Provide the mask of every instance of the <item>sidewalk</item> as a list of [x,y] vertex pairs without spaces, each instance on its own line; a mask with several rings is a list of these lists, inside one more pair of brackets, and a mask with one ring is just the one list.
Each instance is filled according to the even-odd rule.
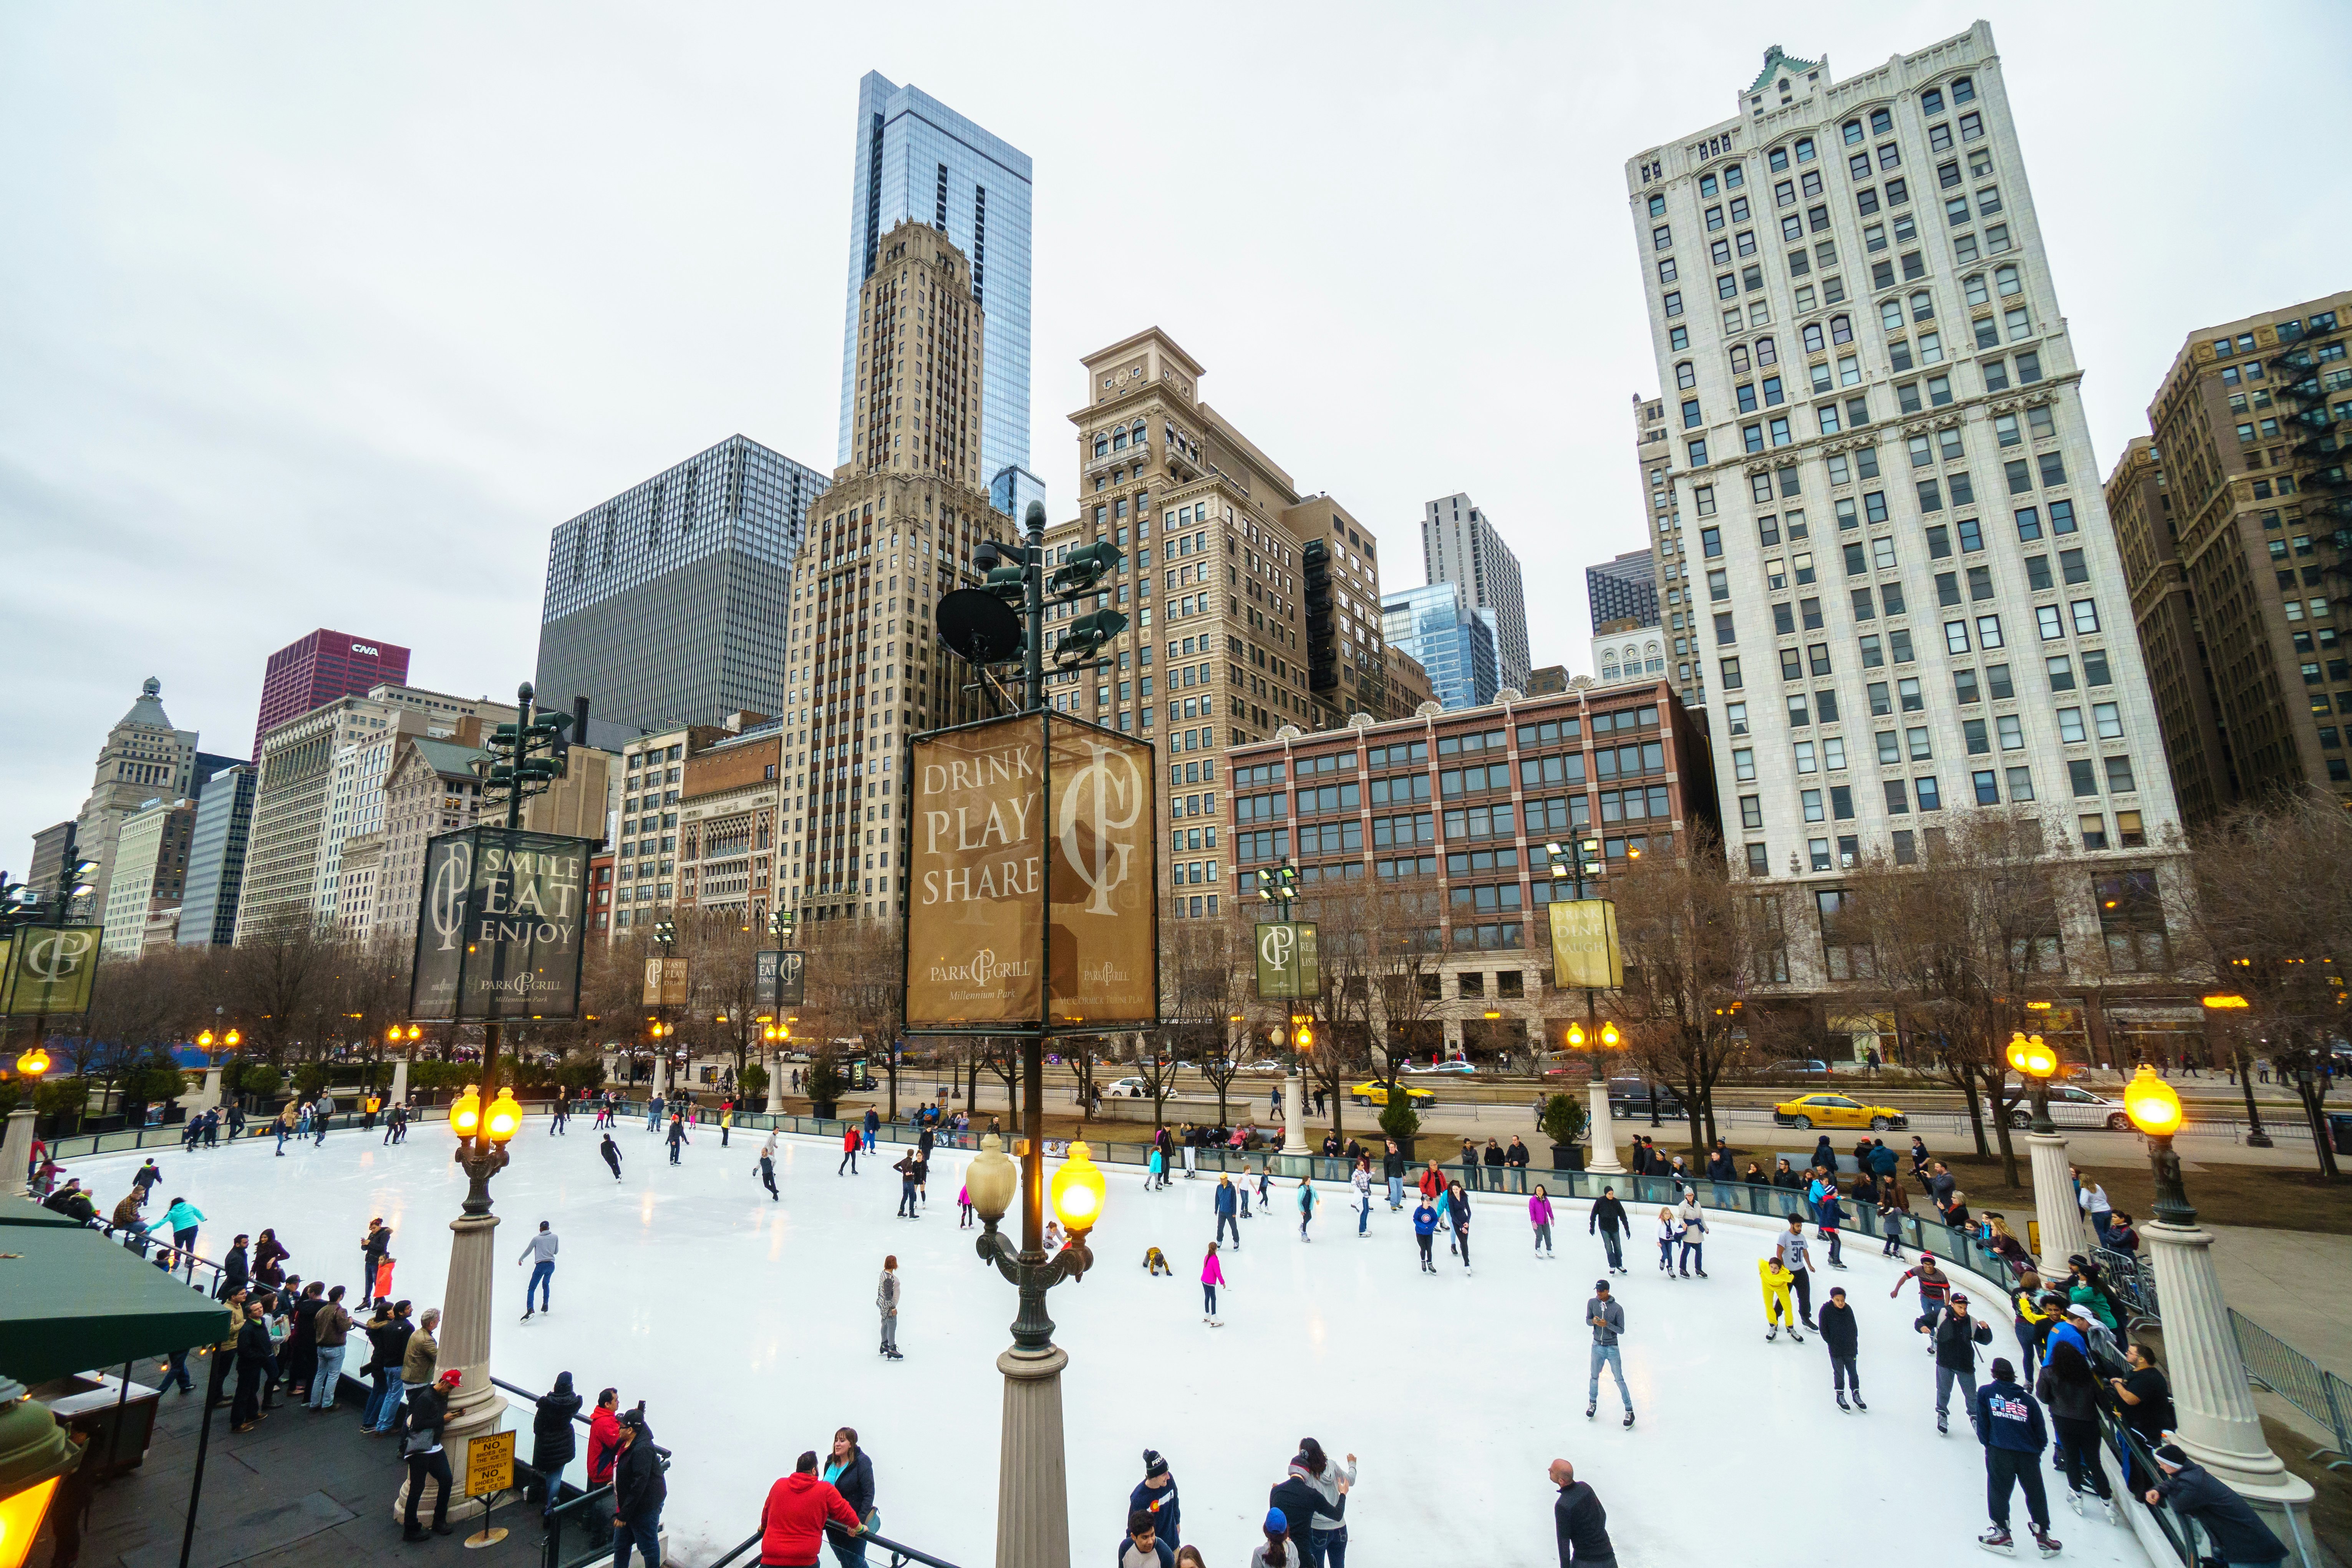
[[[2213,1258],[2228,1302],[2262,1328],[2337,1375],[2352,1379],[2352,1320],[2343,1306],[2352,1296],[2352,1247],[2340,1237],[2290,1230],[2211,1226]],[[2257,1391],[2256,1399],[2264,1415],[2284,1420],[2316,1444],[2335,1439],[2284,1401]]]

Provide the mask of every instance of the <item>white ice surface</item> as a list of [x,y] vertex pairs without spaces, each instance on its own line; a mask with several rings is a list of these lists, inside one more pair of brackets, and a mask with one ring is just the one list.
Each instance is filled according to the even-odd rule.
[[[1867,1415],[1837,1410],[1822,1341],[1765,1342],[1757,1268],[1770,1229],[1713,1215],[1706,1281],[1660,1279],[1644,1215],[1615,1290],[1628,1315],[1623,1355],[1639,1421],[1629,1432],[1605,1373],[1597,1419],[1582,1417],[1589,1338],[1580,1316],[1604,1259],[1580,1205],[1559,1204],[1557,1260],[1533,1259],[1523,1198],[1478,1199],[1471,1276],[1438,1247],[1439,1276],[1419,1274],[1409,1221],[1375,1191],[1370,1240],[1358,1241],[1346,1190],[1322,1187],[1311,1245],[1297,1240],[1294,1184],[1223,1253],[1222,1329],[1202,1324],[1197,1273],[1213,1223],[1211,1176],[1146,1194],[1139,1174],[1113,1172],[1093,1273],[1048,1298],[1070,1363],[1063,1380],[1074,1563],[1109,1563],[1146,1447],[1166,1454],[1181,1490],[1183,1535],[1214,1568],[1240,1568],[1299,1437],[1360,1458],[1349,1510],[1351,1563],[1554,1563],[1549,1460],[1565,1456],[1599,1491],[1626,1568],[1717,1563],[1806,1568],[1858,1552],[1915,1565],[1984,1561],[1972,1538],[1986,1526],[1982,1457],[1956,1405],[1951,1436],[1934,1430],[1932,1366],[1875,1241],[1847,1246],[1842,1282],[1858,1310]],[[529,1122],[492,1189],[500,1218],[493,1372],[536,1390],[567,1369],[586,1395],[614,1384],[675,1453],[666,1521],[678,1562],[705,1563],[753,1531],[767,1486],[841,1425],[856,1426],[876,1467],[883,1533],[963,1565],[992,1557],[1001,1379],[1015,1296],[956,1224],[962,1153],[941,1152],[920,1220],[897,1219],[896,1149],[836,1178],[837,1145],[781,1139],[776,1203],[756,1180],[757,1135],[701,1129],[675,1169],[641,1121],[617,1129],[625,1175],[613,1181],[584,1117],[561,1140]],[[236,1234],[274,1226],[303,1278],[357,1284],[360,1238],[372,1214],[394,1226],[397,1294],[436,1303],[464,1181],[437,1123],[394,1150],[355,1131],[274,1157],[267,1141],[192,1155],[163,1150],[157,1205],[183,1194],[207,1214],[198,1250],[217,1259]],[[2063,1562],[2147,1564],[2129,1531],[2067,1510],[2063,1475],[2046,1471]],[[522,1324],[520,1253],[542,1217],[562,1240],[551,1313]],[[879,1360],[874,1295],[883,1254],[896,1252],[905,1283],[896,1364]],[[72,1162],[110,1210],[142,1154]],[[1141,1258],[1159,1245],[1177,1275],[1148,1279]],[[2016,1355],[2005,1316],[1990,1354]],[[2021,1494],[2011,1522],[2032,1560]]]

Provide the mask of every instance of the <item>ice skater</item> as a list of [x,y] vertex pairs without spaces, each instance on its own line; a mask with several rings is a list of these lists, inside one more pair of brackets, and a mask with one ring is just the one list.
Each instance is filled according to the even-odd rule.
[[1462,1185],[1457,1182],[1450,1186],[1447,1194],[1447,1206],[1459,1252],[1466,1275],[1471,1269],[1470,1239],[1471,1210]]
[[975,1221],[975,1212],[969,1194],[968,1184],[960,1184],[958,1198],[960,1212],[959,1228],[969,1228]]
[[1553,1209],[1544,1185],[1538,1183],[1528,1203],[1528,1213],[1534,1235],[1535,1255],[1540,1258],[1553,1257],[1552,1241]]
[[1239,1248],[1238,1226],[1236,1216],[1237,1190],[1228,1176],[1221,1173],[1213,1194],[1213,1205],[1216,1223],[1215,1240],[1224,1240],[1227,1230],[1231,1228],[1234,1247]]
[[1951,1281],[1937,1267],[1936,1255],[1923,1250],[1918,1264],[1899,1277],[1895,1288],[1890,1291],[1890,1299],[1896,1298],[1905,1283],[1916,1278],[1921,1312],[1915,1321],[1915,1329],[1924,1332],[1935,1327],[1946,1310],[1951,1292]]
[[2023,1487],[2031,1531],[2042,1557],[2058,1555],[2063,1544],[2049,1533],[2050,1519],[2040,1456],[2048,1437],[2041,1405],[2016,1380],[2014,1369],[2006,1358],[1995,1358],[1990,1366],[1991,1381],[1975,1392],[1970,1416],[1985,1452],[1988,1501],[1992,1528],[1978,1540],[1986,1549],[2008,1554],[2013,1547],[2008,1521],[2012,1487]]
[[532,1300],[536,1291],[541,1311],[551,1310],[551,1280],[560,1243],[548,1221],[541,1220],[536,1234],[530,1238],[522,1255],[517,1260],[517,1266],[530,1261],[533,1266],[526,1286],[526,1310],[522,1318],[527,1321],[533,1316]]
[[[1262,1162],[1257,1184],[1257,1194],[1259,1208],[1270,1215],[1272,1179],[1271,1158]],[[1244,1217],[1248,1217],[1248,1211],[1244,1205]]]
[[1213,1327],[1223,1326],[1217,1316],[1217,1289],[1226,1283],[1219,1260],[1217,1242],[1209,1243],[1204,1258],[1201,1277],[1203,1297],[1203,1321]]
[[917,1185],[915,1155],[910,1150],[893,1166],[902,1176],[902,1193],[897,1217],[919,1218],[915,1206]]
[[[1976,1419],[1977,1380],[1975,1376],[1976,1346],[1991,1342],[1990,1325],[1969,1315],[1968,1297],[1957,1290],[1950,1294],[1946,1312],[1932,1332],[1932,1350],[1936,1363],[1936,1404],[1937,1424],[1939,1434],[1948,1432],[1947,1410],[1949,1392],[1956,1384],[1963,1389],[1963,1408],[1973,1424]],[[1924,1325],[1916,1325],[1920,1332],[1927,1331]]]
[[1367,1238],[1370,1204],[1371,1177],[1369,1155],[1360,1155],[1351,1181],[1356,1193],[1360,1207],[1359,1219],[1359,1238]]
[[1824,1242],[1828,1250],[1827,1266],[1832,1269],[1843,1270],[1847,1267],[1842,1262],[1840,1232],[1842,1218],[1840,1196],[1834,1180],[1826,1180],[1815,1205],[1815,1217],[1818,1228],[1817,1237]]
[[1433,1257],[1433,1241],[1438,1224],[1436,1210],[1428,1195],[1422,1195],[1412,1212],[1412,1222],[1419,1253],[1421,1271],[1434,1274]]
[[668,1153],[668,1163],[674,1165],[680,1164],[682,1149],[689,1141],[683,1115],[674,1112],[671,1117],[667,1136]]
[[1586,1317],[1592,1332],[1586,1416],[1591,1420],[1596,1414],[1601,1373],[1604,1365],[1612,1372],[1624,1408],[1623,1426],[1630,1429],[1634,1425],[1634,1414],[1622,1364],[1620,1338],[1626,1325],[1622,1305],[1612,1299],[1606,1277],[1595,1281],[1594,1294],[1586,1306]]
[[1155,1142],[1150,1148],[1147,1162],[1147,1191],[1156,1191],[1166,1184],[1164,1155],[1160,1145]]
[[[1858,1328],[1843,1287],[1833,1288],[1818,1315],[1817,1329],[1828,1351],[1832,1367],[1833,1390],[1839,1408],[1866,1411],[1868,1406],[1863,1402],[1855,1360],[1858,1348]],[[1847,1387],[1852,1384],[1853,1403],[1848,1405]]]
[[846,1166],[847,1173],[856,1174],[857,1171],[856,1160],[862,1147],[861,1132],[854,1122],[845,1126],[843,1140],[843,1157],[836,1169],[836,1175],[843,1173],[843,1167]]
[[1603,1242],[1609,1273],[1625,1274],[1622,1258],[1622,1241],[1630,1230],[1630,1221],[1622,1204],[1615,1196],[1613,1186],[1604,1186],[1601,1195],[1594,1204],[1589,1215],[1588,1234],[1599,1233]]
[[1768,1321],[1768,1342],[1776,1340],[1784,1325],[1788,1328],[1792,1342],[1802,1343],[1803,1337],[1795,1324],[1790,1300],[1791,1276],[1777,1253],[1760,1259],[1758,1266]]
[[1810,1277],[1811,1269],[1801,1216],[1790,1214],[1787,1227],[1776,1239],[1776,1255],[1791,1277],[1799,1318],[1805,1329],[1817,1331],[1811,1309]]
[[1300,1179],[1297,1202],[1299,1215],[1299,1235],[1302,1241],[1312,1241],[1307,1230],[1314,1214],[1317,1198],[1310,1178],[1302,1175]]
[[774,1173],[775,1139],[772,1131],[765,1142],[758,1157],[758,1168],[761,1178],[772,1201],[777,1201],[780,1196]]
[[611,1134],[608,1131],[603,1135],[600,1152],[617,1182],[622,1179],[622,1156]]
[[1661,1272],[1670,1279],[1675,1278],[1675,1255],[1680,1234],[1680,1222],[1672,1208],[1663,1206],[1659,1209],[1657,1238],[1660,1251],[1658,1266]]
[[1679,1264],[1679,1270],[1683,1277],[1690,1277],[1695,1273],[1701,1279],[1707,1278],[1704,1266],[1704,1238],[1708,1227],[1694,1190],[1686,1193],[1676,1214],[1681,1226]]
[[903,1359],[897,1347],[896,1339],[898,1311],[901,1297],[901,1283],[897,1273],[898,1260],[894,1255],[886,1257],[883,1272],[878,1282],[876,1302],[880,1314],[880,1353],[887,1359],[893,1361]]

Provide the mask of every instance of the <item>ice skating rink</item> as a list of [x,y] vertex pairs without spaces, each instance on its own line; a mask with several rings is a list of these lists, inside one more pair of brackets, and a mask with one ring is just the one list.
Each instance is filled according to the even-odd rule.
[[[1321,1187],[1311,1244],[1298,1241],[1294,1183],[1223,1252],[1222,1329],[1202,1322],[1198,1265],[1214,1226],[1210,1175],[1147,1194],[1140,1175],[1113,1170],[1092,1273],[1048,1298],[1070,1363],[1064,1378],[1074,1562],[1109,1562],[1148,1447],[1166,1455],[1181,1492],[1182,1535],[1215,1568],[1241,1568],[1299,1437],[1360,1460],[1348,1514],[1353,1563],[1555,1563],[1548,1461],[1566,1456],[1601,1495],[1621,1562],[1635,1568],[1719,1562],[1810,1568],[1861,1542],[1914,1565],[1983,1562],[1984,1465],[1956,1404],[1951,1436],[1935,1432],[1932,1374],[1911,1295],[1887,1300],[1900,1268],[1864,1239],[1818,1285],[1844,1284],[1859,1315],[1866,1415],[1836,1408],[1822,1341],[1765,1342],[1757,1268],[1771,1232],[1717,1219],[1702,1280],[1663,1279],[1655,1271],[1654,1212],[1640,1213],[1616,1292],[1627,1313],[1622,1355],[1639,1420],[1629,1432],[1605,1373],[1597,1418],[1582,1416],[1590,1337],[1580,1312],[1605,1260],[1581,1205],[1559,1205],[1557,1260],[1534,1259],[1523,1198],[1478,1198],[1471,1276],[1437,1247],[1438,1276],[1420,1274],[1409,1221],[1375,1191],[1370,1239],[1359,1241],[1348,1191]],[[560,1139],[529,1121],[492,1188],[501,1223],[493,1370],[504,1381],[541,1390],[566,1369],[587,1397],[612,1384],[675,1453],[666,1520],[677,1562],[707,1563],[752,1531],[769,1484],[842,1425],[856,1427],[876,1468],[882,1533],[961,1564],[987,1564],[992,1553],[1001,1383],[992,1363],[1007,1343],[1016,1298],[956,1224],[962,1152],[941,1151],[919,1220],[897,1219],[896,1148],[837,1178],[838,1145],[780,1139],[777,1203],[757,1181],[759,1135],[700,1129],[677,1168],[640,1120],[616,1129],[625,1177],[614,1182],[583,1117]],[[445,1127],[427,1125],[395,1150],[355,1131],[274,1156],[267,1140],[193,1155],[151,1149],[164,1172],[152,1213],[178,1194],[206,1213],[198,1250],[217,1260],[236,1233],[275,1227],[303,1279],[358,1285],[361,1234],[375,1214],[394,1227],[397,1295],[437,1304],[464,1181]],[[2147,1564],[2128,1528],[2068,1510],[2062,1475],[2048,1471],[2054,1531],[2072,1563]],[[527,1269],[513,1262],[543,1218],[562,1238],[551,1314],[520,1322]],[[897,1363],[879,1359],[875,1288],[887,1252],[905,1279]],[[143,1156],[123,1153],[69,1165],[110,1211]],[[1992,1353],[2016,1358],[2007,1316],[1995,1312]],[[1165,1251],[1175,1277],[1146,1278],[1150,1246]],[[2032,1559],[2021,1495],[2011,1506],[2021,1555]]]

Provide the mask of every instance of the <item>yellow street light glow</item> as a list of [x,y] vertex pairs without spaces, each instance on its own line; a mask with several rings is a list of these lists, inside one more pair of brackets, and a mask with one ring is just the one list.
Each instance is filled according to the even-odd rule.
[[449,1124],[454,1134],[462,1139],[470,1139],[478,1131],[481,1119],[481,1103],[477,1085],[467,1085],[462,1094],[452,1105],[449,1117]]
[[2206,1008],[2215,1010],[2242,1010],[2250,1007],[2250,1002],[2242,995],[2232,994],[2203,995],[2201,1002]]
[[1498,1019],[1503,1016],[1497,1011],[1489,1010],[1484,1013],[1483,1017],[1488,1019]]
[[2038,1079],[2045,1079],[2055,1072],[2057,1065],[2056,1054],[2038,1034],[2029,1037],[2020,1032],[2013,1035],[2005,1053],[2009,1065],[2022,1075]]
[[2053,1004],[2047,1000],[2034,1000],[2026,1002],[2024,1005],[2028,1010],[2042,1011],[2052,1010]]
[[1296,1047],[1302,1051],[1311,1050],[1313,1044],[1311,1026],[1302,1024],[1297,1030],[1295,1038]]
[[2126,1110],[2136,1129],[2149,1136],[2168,1136],[2177,1131],[2182,1121],[2181,1103],[2175,1090],[2147,1065],[2142,1065],[2125,1091]]
[[1587,1035],[1581,1025],[1571,1023],[1565,1037],[1567,1044],[1572,1048],[1583,1048],[1587,1043]]
[[1601,1042],[1604,1047],[1614,1048],[1622,1042],[1622,1035],[1613,1023],[1603,1023],[1601,1033]]
[[486,1134],[493,1143],[502,1144],[510,1140],[519,1129],[521,1119],[520,1108],[514,1099],[511,1087],[500,1086],[486,1117]]
[[[231,1029],[225,1037],[225,1044],[233,1049],[239,1046],[241,1042],[241,1034],[236,1030]],[[412,1028],[412,1038],[415,1033]]]
[[1106,1184],[1101,1172],[1091,1163],[1089,1148],[1084,1142],[1073,1142],[1067,1158],[1050,1181],[1049,1194],[1053,1208],[1067,1231],[1074,1235],[1084,1235],[1097,1222],[1102,1211]]
[[200,1033],[196,1042],[200,1048],[204,1048],[209,1050],[213,1044],[215,1037],[211,1030],[205,1030]]
[[16,1568],[27,1559],[41,1523],[62,1478],[53,1475],[25,1489],[0,1500],[0,1563],[8,1568]]
[[37,1079],[50,1068],[52,1062],[49,1056],[42,1047],[37,1044],[18,1058],[16,1063],[17,1070],[29,1078]]

